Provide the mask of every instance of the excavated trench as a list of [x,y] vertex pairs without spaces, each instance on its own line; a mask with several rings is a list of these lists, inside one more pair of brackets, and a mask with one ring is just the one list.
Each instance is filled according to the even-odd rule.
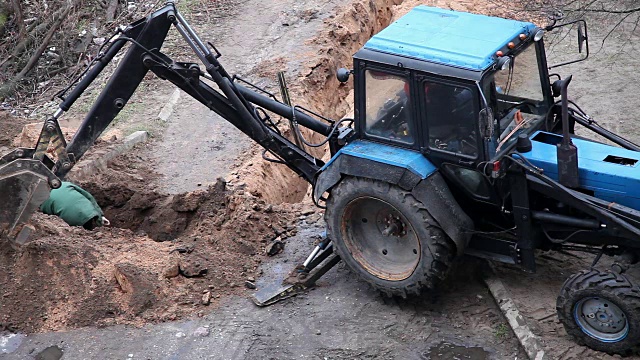
[[[338,68],[343,67],[352,68],[352,55],[372,36],[390,23],[393,16],[393,6],[400,4],[403,0],[356,0],[348,7],[325,22],[325,28],[306,45],[313,50],[313,56],[304,55],[304,61],[300,64],[298,59],[279,59],[287,63],[290,78],[301,79],[291,84],[290,92],[295,103],[332,119],[339,119],[350,112],[351,106],[348,96],[352,86],[339,83],[335,75]],[[247,185],[249,192],[256,193],[269,203],[297,203],[303,200],[308,191],[309,185],[285,166],[274,164],[262,160],[260,155],[256,155],[250,160],[241,165],[236,172],[236,178]],[[273,59],[256,66],[262,68],[260,72],[273,76],[277,70],[273,65]],[[327,148],[310,149],[312,154],[318,158],[328,159]],[[304,136],[311,142],[319,142],[323,140],[322,136],[303,130]],[[270,74],[266,69],[274,69]]]
[[[37,332],[121,323],[134,324],[171,320],[202,313],[224,295],[242,293],[244,281],[260,276],[258,269],[271,242],[284,239],[296,233],[297,218],[302,213],[321,222],[321,215],[304,199],[309,186],[286,167],[263,161],[259,152],[255,149],[228,178],[196,191],[177,195],[167,195],[149,186],[154,174],[146,163],[132,154],[115,159],[105,172],[86,179],[75,179],[95,196],[113,225],[93,232],[67,227],[59,218],[36,215],[37,237],[27,246],[16,251],[5,246],[0,253],[0,262],[6,270],[0,274],[1,302],[0,325],[24,332]],[[337,7],[341,12],[327,18],[319,34],[304,45],[313,55],[299,54],[290,76],[298,80],[291,83],[290,92],[297,103],[334,119],[341,117],[351,109],[347,97],[351,88],[335,80],[335,69],[352,65],[351,56],[375,33],[387,25],[399,0],[354,0],[351,7]],[[322,137],[307,133],[309,141],[319,142]],[[313,154],[321,159],[327,150],[317,149]]]

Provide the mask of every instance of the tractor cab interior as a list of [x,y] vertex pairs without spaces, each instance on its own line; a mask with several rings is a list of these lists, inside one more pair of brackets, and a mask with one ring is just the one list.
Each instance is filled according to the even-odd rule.
[[406,144],[414,144],[415,125],[412,119],[409,86],[409,80],[407,76],[393,74],[381,71],[367,70],[365,74],[366,84],[366,134],[373,137],[385,139]]
[[438,151],[442,151],[474,158],[478,156],[477,135],[473,97],[473,93],[470,89],[463,86],[431,81],[424,81],[424,99],[428,130],[429,148]]
[[[425,120],[420,123],[427,127],[429,148],[433,150],[476,158],[478,153],[475,113],[474,93],[471,89],[463,86],[433,81],[423,81],[422,86],[422,92],[416,91],[415,98],[420,100],[425,109]],[[409,79],[408,75],[395,74],[382,71],[367,70],[365,74],[366,112],[365,132],[368,136],[406,145],[415,145],[417,128],[412,111],[412,95],[410,91]]]
[[498,145],[496,151],[506,148],[516,140],[518,134],[523,132],[530,133],[534,129],[540,129],[539,125],[546,118],[550,105],[548,92],[545,88],[538,60],[536,44],[532,44],[515,56],[510,56],[503,67],[484,76],[482,88],[488,104],[496,115],[497,123],[495,134]]

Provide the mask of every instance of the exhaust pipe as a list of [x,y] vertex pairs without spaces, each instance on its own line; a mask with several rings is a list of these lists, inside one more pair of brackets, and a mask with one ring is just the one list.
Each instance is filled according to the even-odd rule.
[[572,79],[572,75],[564,79],[559,81],[561,92],[562,120],[563,138],[561,143],[557,145],[557,158],[559,182],[563,185],[570,188],[575,188],[579,187],[578,159],[577,148],[572,142],[569,131],[568,101],[567,88]]

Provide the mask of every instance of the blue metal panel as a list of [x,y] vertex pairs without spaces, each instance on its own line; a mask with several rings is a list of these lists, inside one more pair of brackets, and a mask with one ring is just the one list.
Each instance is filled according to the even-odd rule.
[[[595,197],[630,207],[640,211],[640,152],[633,151],[586,140],[574,138],[573,142],[578,149],[578,159],[580,187],[594,192]],[[537,131],[531,137],[533,146],[531,151],[522,155],[540,168],[544,169],[544,174],[556,180],[558,179],[557,160],[557,149],[556,145],[545,142],[533,140],[538,134],[544,134],[559,141],[560,136]],[[639,161],[633,165],[624,165],[603,161],[610,155]]]
[[341,155],[349,155],[355,157],[366,159],[407,169],[424,179],[436,171],[436,167],[419,152],[368,141],[358,140],[346,145],[335,154],[330,161],[325,164],[321,171],[324,171],[336,159]]
[[531,23],[447,10],[424,6],[418,6],[370,39],[364,47],[371,50],[400,55],[427,61],[478,71],[488,68],[496,59],[496,52],[504,48],[511,41],[520,42],[517,38],[519,34],[531,35],[536,26]]

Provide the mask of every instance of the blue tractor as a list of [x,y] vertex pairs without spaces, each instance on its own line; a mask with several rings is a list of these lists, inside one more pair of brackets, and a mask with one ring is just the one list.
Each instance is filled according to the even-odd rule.
[[[220,53],[212,46],[205,45],[171,2],[156,12],[122,29],[105,47],[76,86],[65,95],[58,111],[45,121],[37,147],[14,150],[0,159],[0,188],[4,208],[0,209],[0,235],[19,244],[27,239],[29,214],[37,209],[125,105],[148,70],[177,86],[229,121],[266,149],[266,159],[286,165],[312,184],[314,202],[326,209],[327,236],[300,267],[300,283],[256,293],[256,302],[263,306],[311,285],[340,259],[364,280],[387,295],[407,297],[432,288],[445,278],[453,260],[465,254],[520,266],[524,271],[536,271],[536,251],[562,250],[581,251],[595,254],[593,266],[568,278],[559,295],[557,305],[558,317],[574,340],[598,350],[614,353],[634,352],[640,342],[640,290],[624,271],[637,262],[640,245],[640,192],[637,188],[640,146],[602,128],[567,97],[568,79],[549,73],[544,44],[544,34],[568,23],[540,28],[531,23],[419,6],[370,39],[354,56],[353,70],[338,69],[338,80],[347,82],[352,74],[355,91],[355,118],[338,121],[327,120],[287,101],[278,100],[228,74],[219,61]],[[69,145],[63,139],[57,121],[121,49],[130,42],[129,50]],[[284,136],[269,117],[274,114],[289,119],[296,134],[301,126],[326,136],[332,157],[326,164],[305,151],[301,135],[295,143]],[[170,27],[175,27],[201,62],[176,62],[159,50]],[[573,132],[578,125],[605,137],[611,145],[580,138]],[[588,51],[586,22],[577,21],[578,43]],[[595,268],[602,255],[614,256],[614,265],[604,272]],[[51,160],[45,151],[53,141],[57,160]]]

